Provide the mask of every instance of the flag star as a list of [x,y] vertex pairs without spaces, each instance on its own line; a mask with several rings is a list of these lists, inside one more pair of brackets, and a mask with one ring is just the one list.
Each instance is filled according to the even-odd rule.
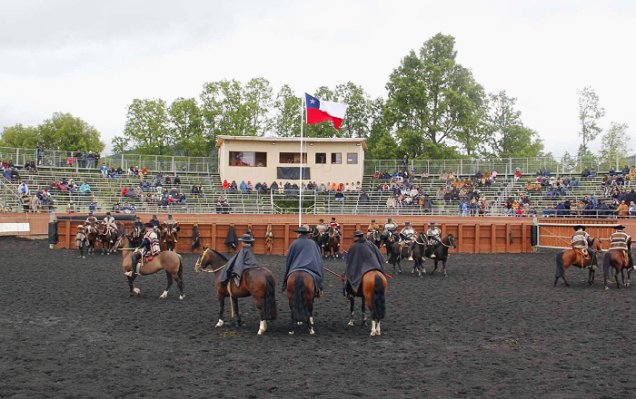
[[316,101],[313,99],[311,99],[310,102],[312,104],[314,104]]

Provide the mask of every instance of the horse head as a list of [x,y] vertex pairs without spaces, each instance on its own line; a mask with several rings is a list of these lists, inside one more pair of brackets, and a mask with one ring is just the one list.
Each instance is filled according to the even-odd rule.
[[442,241],[445,245],[449,247],[456,248],[456,242],[455,238],[452,234],[448,234]]
[[[227,263],[228,259],[224,255],[213,249],[205,246],[203,251],[197,260],[194,268],[196,272],[214,272]],[[214,270],[206,270],[209,266]]]

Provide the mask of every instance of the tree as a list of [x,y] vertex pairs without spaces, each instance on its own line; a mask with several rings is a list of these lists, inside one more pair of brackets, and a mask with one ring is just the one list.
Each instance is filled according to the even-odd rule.
[[281,88],[278,93],[274,102],[274,106],[275,114],[272,127],[274,133],[279,137],[300,137],[300,118],[302,110],[302,102],[301,98],[296,96],[288,85],[284,84]]
[[348,104],[347,111],[341,129],[341,137],[357,138],[365,138],[369,136],[373,122],[373,111],[371,108],[371,100],[368,94],[364,91],[362,87],[351,82],[347,82],[336,86],[334,93],[337,102]]
[[515,109],[516,98],[507,96],[505,90],[498,93],[490,95],[489,108],[487,119],[487,131],[490,138],[491,155],[501,158],[516,158],[535,157],[541,155],[543,148],[543,144],[536,132],[524,126],[521,119],[521,112]]
[[21,124],[17,124],[10,127],[5,127],[0,137],[0,146],[19,148],[35,148],[42,141],[39,129],[37,127],[27,126],[26,127]]
[[581,129],[579,135],[582,141],[579,148],[579,154],[580,156],[589,152],[588,144],[595,139],[603,130],[598,126],[597,121],[605,115],[605,111],[599,104],[599,98],[591,86],[587,86],[578,91],[579,113],[579,121],[581,125]]
[[440,33],[429,39],[417,53],[411,51],[402,61],[400,66],[393,71],[386,86],[388,91],[387,108],[387,118],[391,126],[398,131],[404,130],[418,133],[422,141],[430,141],[435,147],[441,145],[446,139],[461,140],[461,134],[475,130],[484,99],[483,88],[475,82],[471,72],[456,62],[455,39],[451,36]]
[[177,98],[170,106],[168,110],[171,134],[174,140],[177,153],[189,156],[208,156],[213,145],[207,139],[204,133],[204,122],[202,113],[197,104],[196,99],[192,98],[187,99],[181,98]]
[[266,132],[270,130],[273,122],[269,116],[273,105],[272,96],[272,89],[268,80],[261,78],[254,78],[247,83],[244,90],[244,97],[246,112],[246,117],[250,119],[247,129],[247,135],[254,136],[258,135],[261,136]]
[[618,168],[627,163],[627,156],[630,150],[630,136],[628,133],[628,124],[622,123],[612,122],[608,130],[602,137],[602,145],[599,156],[599,161],[609,169],[610,167],[614,167]]
[[39,133],[41,141],[46,148],[54,148],[66,150],[72,150],[93,151],[99,153],[104,150],[105,145],[100,138],[100,133],[97,129],[81,119],[73,116],[69,113],[54,113],[51,118],[46,120],[38,126]]
[[134,99],[128,110],[126,123],[123,135],[124,140],[118,140],[118,147],[134,148],[135,151],[144,154],[171,155],[173,151],[174,138],[169,125],[169,117],[165,101],[161,99]]

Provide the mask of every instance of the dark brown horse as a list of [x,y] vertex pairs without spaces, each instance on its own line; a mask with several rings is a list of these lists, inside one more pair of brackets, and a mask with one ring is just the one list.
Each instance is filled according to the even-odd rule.
[[[161,270],[166,270],[167,285],[164,291],[160,296],[161,299],[166,299],[173,280],[177,282],[177,285],[180,292],[179,299],[181,300],[185,298],[183,290],[183,269],[181,256],[174,252],[168,251],[162,251],[150,261],[142,262],[141,266],[137,270],[142,275],[150,275],[156,273]],[[119,237],[114,247],[122,252],[122,269],[124,273],[130,271],[132,267],[132,254],[135,249],[132,245],[128,236],[124,235]],[[140,289],[133,285],[136,277],[133,273],[132,277],[127,277],[130,289],[131,295],[136,296],[140,294]]]
[[379,248],[381,247],[381,242],[382,244],[381,238],[381,234],[379,230],[371,230],[373,231],[368,231],[366,236],[367,240],[373,243]]
[[102,221],[97,227],[98,235],[98,239],[102,245],[102,255],[109,255],[116,250],[115,246],[118,236],[118,232]]
[[314,335],[313,305],[315,296],[315,285],[313,277],[305,271],[298,270],[289,274],[287,281],[287,295],[291,312],[292,324],[292,328],[289,333],[293,335],[297,326],[300,326],[306,323],[310,335]]
[[359,292],[354,296],[350,296],[350,319],[347,326],[354,326],[354,301],[355,297],[362,297],[362,305],[361,310],[363,318],[363,325],[366,325],[367,319],[365,313],[365,304],[371,314],[372,323],[370,336],[377,336],[381,335],[381,329],[380,325],[381,321],[385,316],[385,296],[388,284],[386,277],[380,270],[371,270],[364,274],[360,285]]
[[410,248],[408,245],[404,245],[402,241],[391,241],[391,243],[387,242],[387,245],[391,247],[387,247],[388,253],[388,263],[393,266],[393,272],[400,274],[402,273],[401,262],[402,259],[409,259],[410,255]]
[[87,224],[85,228],[85,230],[88,242],[88,246],[87,253],[90,255],[94,255],[95,245],[98,241],[99,237],[97,236],[99,235],[97,227]]
[[429,241],[424,233],[420,233],[415,242],[412,252],[412,256],[414,263],[412,273],[417,274],[418,278],[427,273],[422,263],[424,262],[426,249],[429,245]]
[[[264,267],[258,267],[246,269],[243,273],[241,280],[240,286],[237,287],[231,279],[229,283],[225,284],[218,280],[218,275],[222,269],[226,266],[228,259],[220,253],[210,248],[206,247],[203,252],[199,257],[195,265],[195,271],[199,272],[203,271],[215,273],[215,289],[220,308],[219,313],[219,319],[215,327],[220,327],[224,325],[223,316],[225,301],[225,297],[230,297],[231,303],[231,319],[236,313],[237,327],[242,323],[238,306],[238,298],[252,296],[256,307],[260,312],[260,322],[258,335],[262,335],[267,329],[267,321],[276,319],[277,313],[275,295],[275,282],[274,277],[270,270]],[[209,266],[212,270],[206,270]]]
[[171,226],[163,222],[161,230],[162,244],[165,245],[166,249],[170,251],[175,251],[176,243],[176,237],[177,231],[176,226],[173,225]]
[[434,262],[434,267],[430,274],[434,274],[438,268],[438,262],[442,262],[442,270],[444,274],[444,277],[447,277],[446,265],[449,255],[449,248],[456,248],[456,242],[455,237],[451,234],[449,234],[442,238],[440,243],[436,246],[431,245],[430,242],[425,252],[425,256],[432,259]]
[[330,256],[332,259],[340,257],[339,251],[340,245],[339,237],[341,237],[336,230],[332,228],[330,228],[328,233],[328,237],[326,241],[325,248],[325,257]]
[[[609,289],[608,280],[610,269],[614,268],[614,276],[617,288],[620,288],[618,276],[620,270],[622,282],[625,287],[629,287],[632,267],[629,256],[625,251],[618,249],[611,249],[604,255],[603,262],[604,280],[605,290]],[[627,281],[625,281],[625,270],[627,270]]]
[[602,248],[600,239],[596,238],[592,238],[589,243],[589,247],[594,251],[594,256],[590,255],[589,251],[584,251],[577,249],[569,248],[556,255],[556,268],[554,286],[556,286],[559,278],[563,279],[565,285],[570,286],[565,277],[565,271],[571,266],[575,266],[582,269],[590,266],[588,274],[588,284],[592,284],[594,281],[595,271],[598,265],[598,255]]

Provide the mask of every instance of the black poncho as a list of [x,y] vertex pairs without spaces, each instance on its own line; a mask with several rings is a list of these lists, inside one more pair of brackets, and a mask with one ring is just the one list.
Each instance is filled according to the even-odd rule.
[[194,226],[192,230],[192,248],[193,250],[200,247],[200,243],[199,230],[197,226]]
[[346,261],[347,263],[345,273],[347,281],[351,286],[355,292],[357,292],[363,276],[366,272],[373,270],[378,270],[384,273],[384,259],[378,248],[372,243],[363,238],[351,246],[348,253]]
[[234,252],[234,250],[238,245],[238,239],[235,230],[234,226],[230,226],[225,240],[225,245]]
[[286,288],[287,282],[287,278],[292,271],[302,270],[308,272],[314,279],[316,290],[321,290],[323,282],[324,268],[319,248],[315,241],[308,239],[307,235],[301,235],[298,239],[294,241],[290,247],[286,260],[286,270],[282,282],[283,292]]
[[232,277],[238,287],[240,284],[242,276],[245,270],[251,268],[258,266],[255,256],[252,250],[251,246],[244,244],[241,250],[231,258],[221,272],[220,281],[225,285]]

